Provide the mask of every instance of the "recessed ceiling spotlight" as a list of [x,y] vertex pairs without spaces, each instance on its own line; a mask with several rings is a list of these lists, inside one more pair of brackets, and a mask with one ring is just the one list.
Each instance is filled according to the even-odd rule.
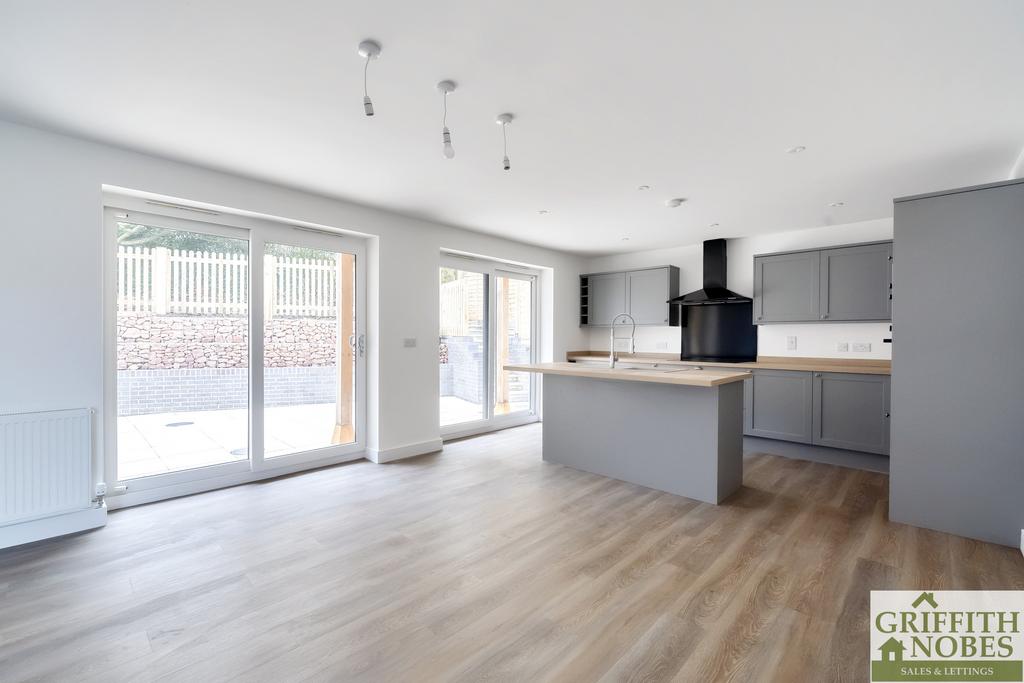
[[536,212],[540,215],[546,215],[550,213],[550,211],[545,209],[541,209],[543,210],[539,210]]
[[834,202],[830,202],[829,206],[835,208],[842,207],[846,204],[842,201],[836,201]]
[[795,146],[787,149],[786,152],[789,154],[798,154],[803,152],[806,150],[806,146],[798,145],[800,146]]
[[674,198],[665,200],[665,206],[671,208],[676,208],[680,206],[687,201],[685,198]]
[[626,242],[630,240],[631,239],[627,236],[621,238],[621,241]]
[[720,224],[716,222],[715,223],[711,223],[708,227],[712,229],[717,228],[721,225]]
[[646,191],[651,189],[651,185],[641,185],[637,187],[638,192],[639,191]]

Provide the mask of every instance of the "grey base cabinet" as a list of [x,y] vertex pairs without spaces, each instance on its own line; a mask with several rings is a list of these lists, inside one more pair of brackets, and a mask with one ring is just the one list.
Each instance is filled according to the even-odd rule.
[[813,386],[810,373],[801,371],[757,370],[744,382],[745,422],[745,434],[762,437],[811,444],[812,430]]
[[839,373],[769,370],[753,370],[749,379],[744,382],[744,435],[885,455],[889,454],[889,376]]
[[890,380],[889,376],[815,372],[813,379],[813,444],[879,454],[889,454],[889,392]]

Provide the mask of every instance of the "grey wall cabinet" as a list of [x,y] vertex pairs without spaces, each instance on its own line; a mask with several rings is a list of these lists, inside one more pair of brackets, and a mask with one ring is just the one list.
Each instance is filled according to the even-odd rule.
[[758,256],[754,256],[754,324],[802,322],[881,321],[891,320],[892,242],[878,242],[868,244]]
[[821,307],[820,320],[859,321],[891,320],[891,285],[892,243],[879,243],[868,245],[822,250],[820,254],[820,288],[819,299]]
[[608,273],[586,274],[580,276],[580,324],[591,326],[609,326],[616,315],[628,312],[635,320],[637,325],[650,326],[678,325],[678,307],[670,305],[666,302],[678,295],[679,283],[679,268],[672,266],[660,267]]
[[756,370],[744,384],[745,420],[744,433],[753,436],[805,443],[812,443],[812,424],[813,390],[811,373],[802,371]]
[[588,325],[610,325],[614,317],[620,313],[626,312],[626,274],[621,272],[592,275],[587,277],[589,293],[588,308]]
[[798,322],[818,319],[819,314],[820,270],[820,257],[818,252],[798,252],[794,253],[755,257],[754,290],[754,313],[755,323],[772,322]]
[[814,372],[813,377],[813,444],[879,454],[889,454],[889,417],[890,413],[889,396],[890,380],[889,376],[819,372]]

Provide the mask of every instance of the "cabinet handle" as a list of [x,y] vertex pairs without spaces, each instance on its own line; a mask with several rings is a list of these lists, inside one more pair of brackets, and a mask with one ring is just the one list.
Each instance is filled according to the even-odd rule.
[[826,319],[828,318],[828,314],[823,314],[819,317],[822,319]]
[[758,316],[757,318],[758,320],[762,320],[763,318],[763,316]]
[[888,412],[886,412],[885,415],[886,418],[889,418],[890,417],[890,413]]
[[819,378],[823,375],[819,372],[815,373],[814,372],[814,376]]

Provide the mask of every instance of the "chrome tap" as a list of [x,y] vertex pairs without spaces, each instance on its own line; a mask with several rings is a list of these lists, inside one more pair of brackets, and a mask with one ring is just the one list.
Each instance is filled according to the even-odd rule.
[[615,333],[616,327],[616,322],[621,319],[628,319],[631,326],[631,331],[629,339],[630,343],[629,348],[629,353],[633,354],[635,346],[635,319],[627,313],[623,313],[614,317],[611,322],[610,337],[609,368],[615,368],[615,345],[616,339],[625,339],[625,337],[616,337]]

